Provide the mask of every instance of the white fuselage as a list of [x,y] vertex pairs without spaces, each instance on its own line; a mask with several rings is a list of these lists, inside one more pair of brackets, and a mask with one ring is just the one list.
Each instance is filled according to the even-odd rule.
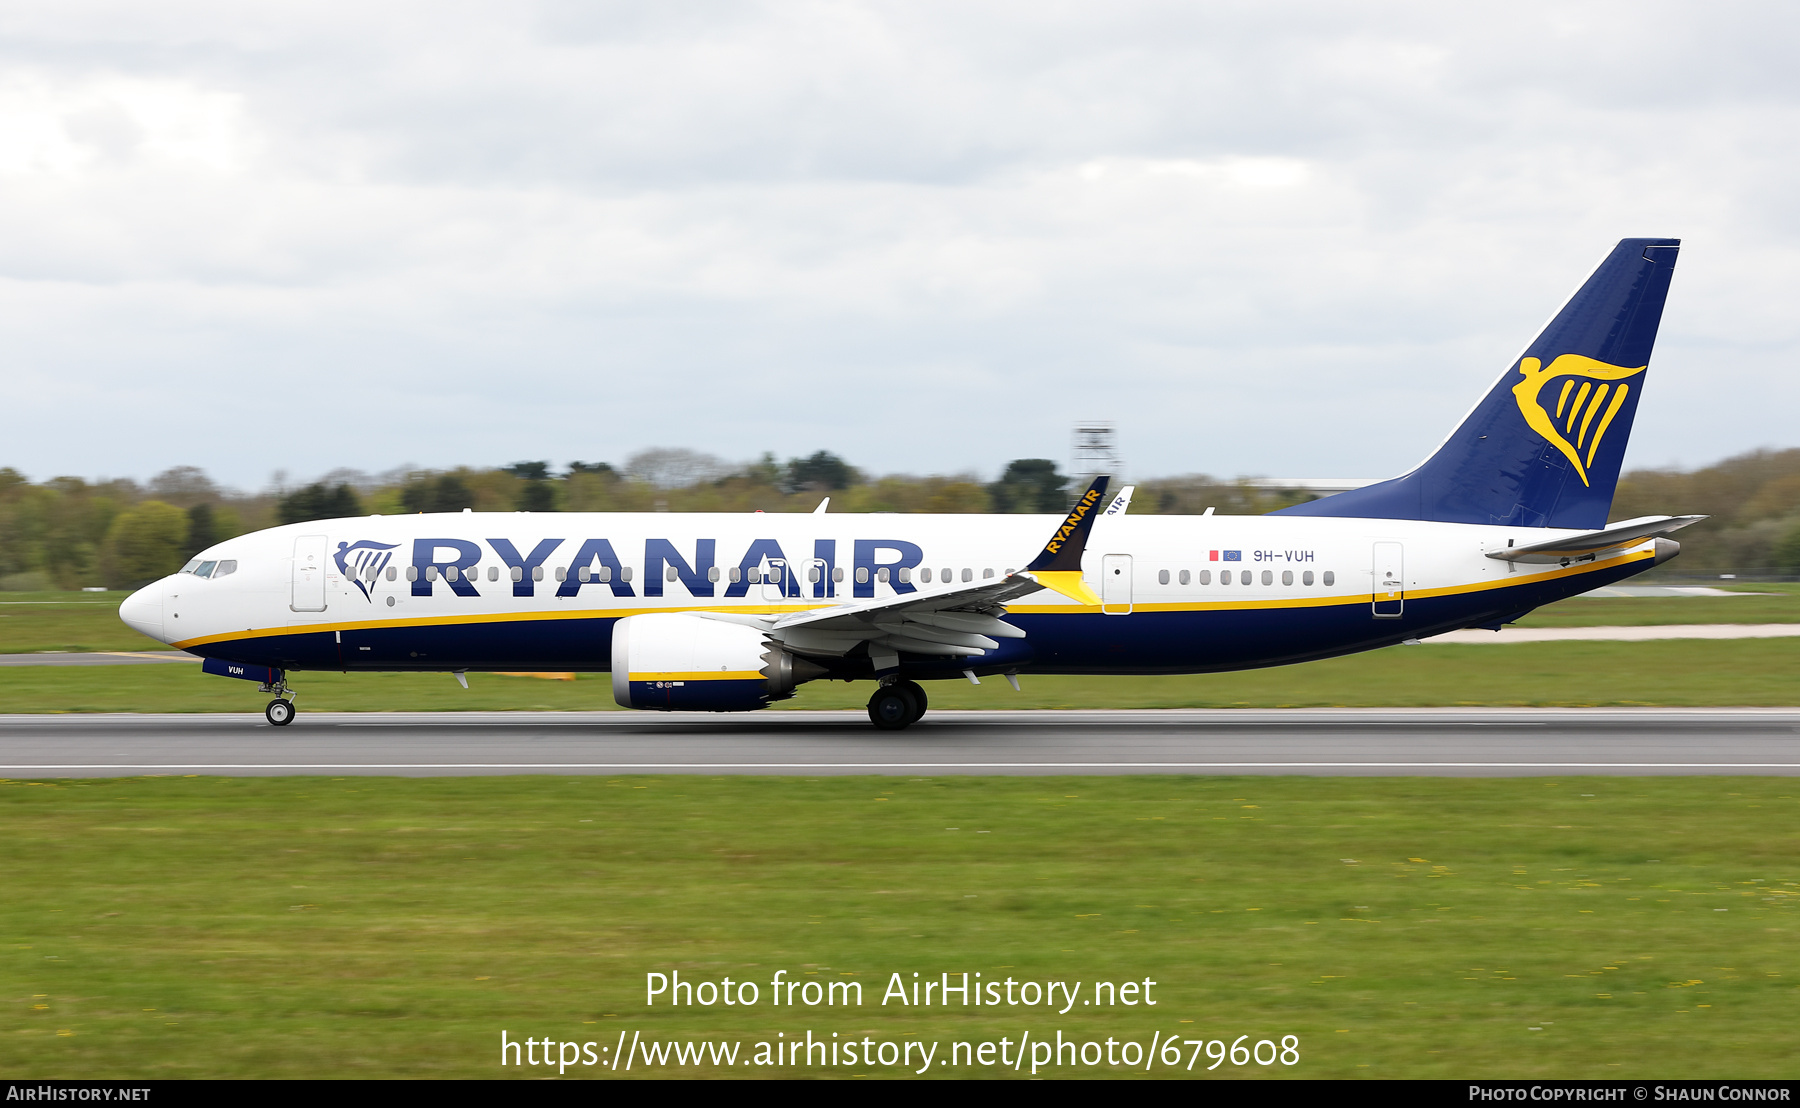
[[[290,669],[608,669],[611,621],[650,612],[787,612],[945,587],[1013,571],[1028,562],[1058,517],[1032,515],[469,513],[348,518],[284,526],[228,540],[204,552],[197,562],[236,562],[235,572],[210,578],[180,572],[143,589],[121,609],[126,622],[160,640],[204,656]],[[1088,606],[1046,590],[1007,605],[1007,618],[1027,635],[965,660],[917,659],[910,663],[921,677],[950,676],[966,668],[1082,672],[1195,672],[1278,664],[1367,649],[1449,629],[1487,624],[1647,569],[1656,555],[1649,539],[1605,558],[1565,566],[1507,562],[1488,554],[1577,532],[1378,519],[1270,516],[1122,516],[1097,519],[1083,563],[1084,580],[1106,603]]]

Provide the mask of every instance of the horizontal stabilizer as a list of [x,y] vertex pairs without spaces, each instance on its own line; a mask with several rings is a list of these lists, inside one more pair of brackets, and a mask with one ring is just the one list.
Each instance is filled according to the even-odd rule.
[[1674,517],[1664,516],[1642,517],[1624,522],[1600,531],[1574,535],[1521,547],[1513,547],[1488,553],[1487,557],[1498,560],[1529,563],[1564,563],[1580,559],[1592,559],[1603,553],[1636,545],[1647,539],[1663,536],[1709,517],[1699,515]]

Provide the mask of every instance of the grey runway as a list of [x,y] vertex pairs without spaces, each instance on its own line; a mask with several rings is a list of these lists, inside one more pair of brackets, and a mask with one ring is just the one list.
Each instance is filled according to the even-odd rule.
[[1486,776],[1551,775],[1800,774],[1800,709],[1373,709],[934,712],[905,733],[875,732],[862,712],[771,711],[752,716],[630,713],[304,713],[287,729],[272,728],[258,715],[118,715],[0,716],[0,776],[15,778],[159,774],[472,776],[476,775],[673,773],[827,775],[1257,774]]
[[197,656],[180,651],[46,652],[0,654],[0,667],[45,666],[104,666],[185,663],[199,664],[202,659]]

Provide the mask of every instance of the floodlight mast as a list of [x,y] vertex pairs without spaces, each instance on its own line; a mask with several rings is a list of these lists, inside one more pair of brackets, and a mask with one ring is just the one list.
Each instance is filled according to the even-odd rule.
[[1118,446],[1117,429],[1113,421],[1087,420],[1074,423],[1072,434],[1071,469],[1070,487],[1077,488],[1087,487],[1098,474],[1111,474],[1115,481],[1122,481],[1124,472],[1123,458]]

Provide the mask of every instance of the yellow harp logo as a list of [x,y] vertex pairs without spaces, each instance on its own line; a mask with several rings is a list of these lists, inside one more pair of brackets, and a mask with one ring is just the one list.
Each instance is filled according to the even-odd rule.
[[[1623,368],[1579,355],[1563,354],[1546,367],[1536,358],[1522,358],[1519,370],[1524,379],[1512,386],[1516,401],[1528,425],[1567,456],[1585,485],[1589,484],[1588,470],[1610,425],[1624,403],[1632,387],[1624,381],[1644,372],[1647,367]],[[1556,392],[1553,409],[1545,388],[1559,378],[1563,383]]]

